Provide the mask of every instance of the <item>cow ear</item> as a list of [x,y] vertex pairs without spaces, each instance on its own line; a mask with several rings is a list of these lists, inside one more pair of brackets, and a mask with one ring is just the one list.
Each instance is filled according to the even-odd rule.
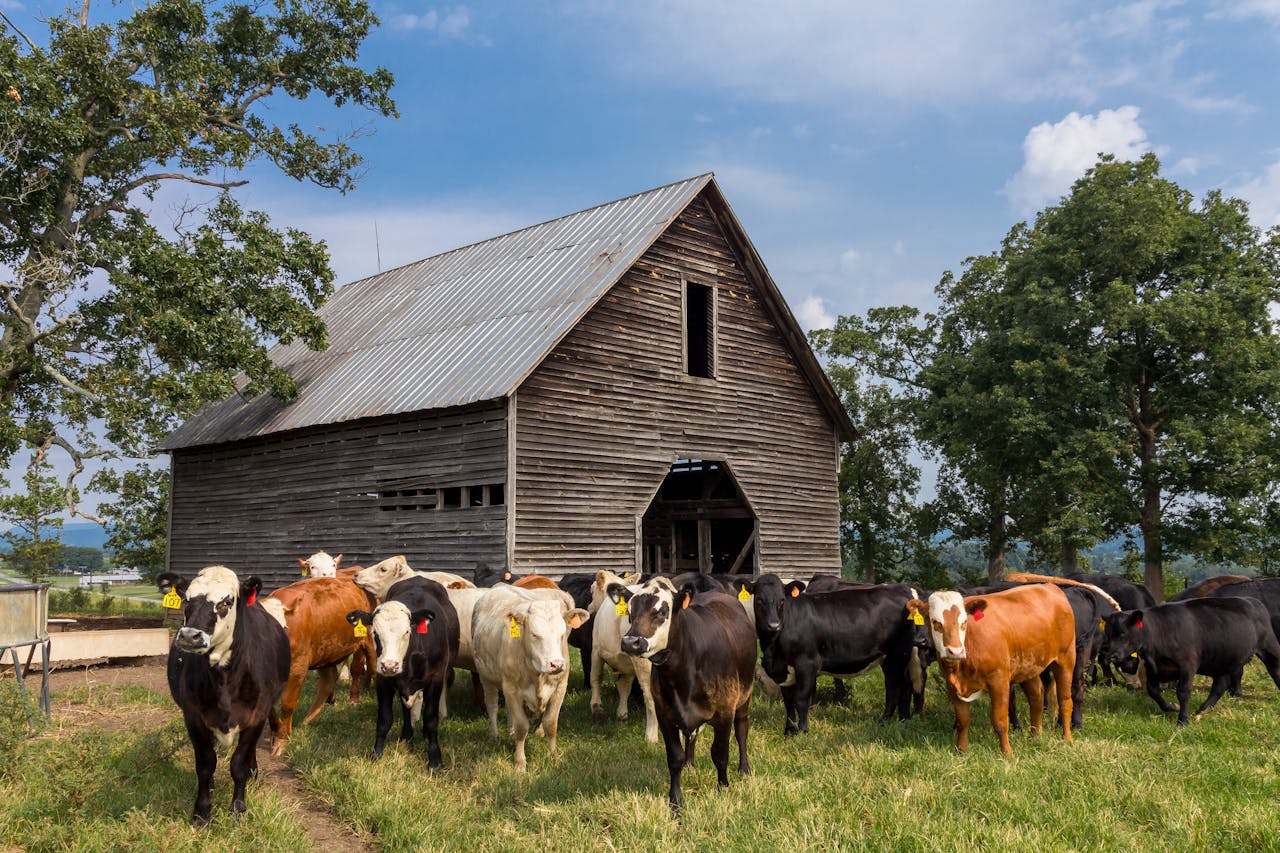
[[686,609],[690,604],[692,599],[698,592],[696,584],[688,583],[682,586],[677,592],[675,599],[679,604],[679,609]]
[[503,580],[508,582],[512,580],[513,576],[510,570],[503,570]]
[[162,593],[168,593],[171,589],[177,592],[181,597],[185,598],[187,588],[190,582],[190,580],[171,572],[166,572],[157,576],[156,582],[158,590]]
[[241,581],[239,596],[247,605],[255,602],[258,592],[262,589],[263,583],[260,577],[253,575]]
[[607,582],[608,574],[603,570],[598,570],[595,574],[595,585],[602,590],[607,586]]
[[799,596],[806,589],[806,583],[799,581],[792,581],[786,585],[785,590],[788,596],[794,598]]
[[928,604],[924,601],[920,599],[911,599],[906,604],[906,608],[908,615],[921,614],[927,617],[929,610]]
[[987,601],[981,597],[972,601],[966,603],[966,610],[971,615],[974,620],[980,620],[985,615],[985,611],[987,607]]
[[422,609],[411,612],[409,618],[412,628],[416,633],[423,634],[428,633],[427,627],[436,617],[436,613],[430,609]]
[[300,567],[301,573],[304,577],[308,576],[310,568],[309,561],[302,559],[297,559]]
[[351,610],[345,617],[349,624],[354,625],[361,623],[370,625],[372,621],[372,616],[368,611],[360,610]]
[[332,558],[336,569],[341,562],[343,558],[343,554],[339,553],[336,557]]
[[1133,610],[1128,617],[1128,625],[1134,628],[1142,629],[1143,625],[1143,610]]
[[571,629],[576,629],[580,627],[590,618],[590,614],[586,611],[580,608],[574,608],[565,612],[564,617],[567,623]]
[[608,585],[605,591],[611,600],[616,604],[620,602],[629,602],[633,594],[627,587],[620,583],[614,582]]

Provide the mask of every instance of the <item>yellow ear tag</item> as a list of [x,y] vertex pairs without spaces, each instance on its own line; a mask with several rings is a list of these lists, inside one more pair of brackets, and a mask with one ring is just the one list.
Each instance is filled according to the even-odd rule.
[[358,638],[365,638],[368,634],[368,630],[362,621],[358,621],[353,627],[354,636]]
[[1134,652],[1130,654],[1131,659],[1132,658],[1137,658],[1139,657],[1138,653]]
[[924,618],[922,612],[916,611],[910,614],[910,619],[911,623],[917,626],[924,626]]
[[165,594],[162,600],[163,607],[167,609],[182,609],[182,599],[175,589],[171,588],[169,592]]
[[515,618],[511,616],[509,623],[509,634],[511,638],[519,638],[521,635],[520,627]]
[[618,616],[628,616],[628,606],[626,600],[619,600],[615,607],[615,611]]
[[1105,621],[1100,621],[1099,626],[1100,630],[1105,632],[1105,628],[1106,624]]
[[745,587],[742,587],[739,592],[738,597],[740,601],[746,601],[750,599],[750,594]]

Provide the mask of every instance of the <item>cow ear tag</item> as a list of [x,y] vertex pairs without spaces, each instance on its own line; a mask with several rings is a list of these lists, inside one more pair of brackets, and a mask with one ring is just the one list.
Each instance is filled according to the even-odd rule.
[[626,600],[620,598],[615,607],[616,616],[628,616],[628,606]]
[[1141,629],[1143,627],[1143,623],[1140,618],[1135,624],[1135,628]]
[[749,600],[750,596],[749,592],[747,591],[746,587],[741,587],[738,596],[739,600],[744,601]]
[[917,626],[924,626],[924,618],[922,613],[918,611],[911,612],[910,619],[911,623]]
[[257,589],[252,589],[246,602],[246,606],[252,606],[256,603],[257,599]]
[[509,636],[512,638],[519,638],[521,635],[520,627],[514,616],[511,616],[509,622]]
[[163,607],[167,609],[182,609],[182,600],[175,588],[171,587],[169,592],[165,594],[162,600]]
[[791,591],[790,593],[791,597],[798,597],[800,594],[800,589],[797,587],[792,587]]
[[982,619],[985,614],[983,610],[976,610],[971,614],[972,618],[976,621]]
[[1134,652],[1133,651],[1130,655],[1131,658],[1137,658],[1139,657],[1138,653]]
[[1105,631],[1106,624],[1105,621],[1100,621],[1099,626],[1099,630],[1106,632]]
[[368,630],[362,621],[357,621],[353,627],[354,636],[358,638],[363,638],[367,636]]
[[428,633],[428,621],[424,619],[419,621],[416,627],[416,633],[424,635]]

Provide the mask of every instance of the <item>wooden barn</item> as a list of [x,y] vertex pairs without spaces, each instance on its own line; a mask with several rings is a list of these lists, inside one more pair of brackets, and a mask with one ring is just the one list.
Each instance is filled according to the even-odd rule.
[[302,391],[289,405],[269,396],[234,397],[203,409],[167,438],[160,449],[172,454],[169,569],[190,573],[212,563],[258,573],[274,585],[296,578],[297,560],[321,548],[363,565],[402,552],[416,568],[470,573],[480,563],[526,572],[700,570],[797,576],[839,571],[837,474],[840,442],[853,436],[849,419],[783,298],[711,175],[702,175],[387,271],[340,288],[322,310],[332,344],[321,353],[297,343],[272,349],[272,358],[295,376]]

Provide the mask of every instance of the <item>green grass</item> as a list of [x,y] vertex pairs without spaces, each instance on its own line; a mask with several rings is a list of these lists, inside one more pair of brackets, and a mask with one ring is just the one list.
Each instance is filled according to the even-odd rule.
[[[313,791],[346,825],[370,833],[385,850],[462,849],[467,851],[641,849],[713,850],[1200,849],[1275,849],[1280,833],[1280,694],[1256,664],[1246,674],[1244,699],[1224,698],[1211,714],[1180,729],[1145,696],[1116,687],[1091,690],[1085,709],[1086,728],[1070,746],[1050,731],[1037,738],[1015,732],[1013,757],[1000,756],[982,699],[975,706],[971,750],[962,756],[952,749],[952,712],[932,671],[925,719],[876,725],[883,687],[878,674],[853,681],[851,699],[837,704],[825,678],[807,736],[784,738],[781,702],[756,697],[749,748],[755,775],[744,779],[731,770],[731,789],[718,791],[709,755],[710,731],[703,732],[695,768],[685,773],[685,813],[679,824],[668,816],[664,751],[642,742],[643,710],[633,709],[630,723],[593,724],[576,670],[561,719],[560,756],[549,759],[543,740],[530,737],[528,774],[513,772],[511,738],[489,739],[486,722],[469,706],[469,679],[461,678],[452,693],[454,713],[441,727],[446,769],[429,772],[422,743],[390,745],[381,761],[371,762],[374,699],[326,710],[314,726],[297,728],[285,756]],[[195,786],[189,747],[168,697],[143,692],[87,701],[165,705],[171,714],[159,730],[28,740],[8,780],[0,774],[0,835],[32,849],[306,849],[305,833],[266,785],[250,785],[250,818],[234,825],[227,818],[230,778],[219,768],[214,825],[201,833],[186,828]]]

